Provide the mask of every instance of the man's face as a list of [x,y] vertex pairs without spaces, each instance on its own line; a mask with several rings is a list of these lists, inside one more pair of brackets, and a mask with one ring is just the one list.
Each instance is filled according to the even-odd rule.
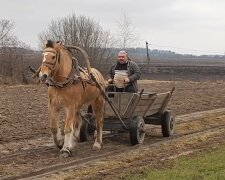
[[127,55],[125,54],[119,54],[118,57],[118,62],[122,64],[125,64],[127,61]]

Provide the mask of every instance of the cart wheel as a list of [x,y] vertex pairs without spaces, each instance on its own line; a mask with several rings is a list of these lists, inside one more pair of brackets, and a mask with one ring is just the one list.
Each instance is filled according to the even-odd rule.
[[166,111],[165,111],[162,116],[161,125],[161,126],[163,137],[169,137],[169,136],[173,135],[174,131],[175,124],[175,120],[171,113],[172,112]]
[[90,140],[94,137],[94,132],[95,130],[93,122],[93,118],[91,114],[84,114],[86,115],[82,116],[82,125],[80,131],[80,142],[84,142]]
[[132,118],[130,122],[130,141],[132,145],[140,144],[143,143],[145,136],[145,124],[144,119],[140,116],[136,116]]

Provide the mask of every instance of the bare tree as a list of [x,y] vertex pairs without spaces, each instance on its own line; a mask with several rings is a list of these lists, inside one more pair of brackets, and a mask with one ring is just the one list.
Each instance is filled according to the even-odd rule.
[[18,39],[13,33],[14,27],[15,29],[15,24],[12,22],[8,20],[4,19],[0,19],[0,82],[9,84],[16,83],[23,83],[24,71],[22,54],[25,52],[25,49],[31,49],[27,45],[19,40]]
[[114,45],[114,41],[115,42],[109,32],[104,31],[102,27],[97,23],[93,20],[84,16],[77,16],[75,14],[71,15],[71,16],[56,20],[52,20],[48,27],[47,31],[43,32],[39,35],[40,47],[43,48],[43,42],[48,39],[57,40],[63,41],[66,45],[76,45],[81,47],[85,49],[89,56],[92,62],[91,63],[99,68],[100,68],[100,65],[108,59],[112,57],[111,50],[110,48]]
[[5,41],[5,40],[9,38],[11,34],[11,32],[14,27],[14,23],[8,20],[4,19],[0,19],[0,38],[1,46]]
[[135,32],[134,31],[134,27],[133,27],[131,22],[125,13],[123,15],[117,23],[118,27],[117,33],[118,35],[118,46],[121,48],[125,49],[132,46],[132,45],[136,40]]
[[14,23],[8,20],[4,19],[0,19],[0,42],[1,52],[8,50],[6,48],[6,47],[10,47],[15,46],[17,42],[16,38],[12,33],[13,28],[14,30]]

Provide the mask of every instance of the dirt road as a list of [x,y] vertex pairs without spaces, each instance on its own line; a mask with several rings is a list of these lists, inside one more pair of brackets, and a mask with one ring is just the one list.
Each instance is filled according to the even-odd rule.
[[[140,147],[130,147],[129,141],[126,133],[120,136],[116,135],[105,135],[103,147],[102,151],[91,151],[92,142],[86,142],[79,145],[71,158],[65,159],[59,158],[58,151],[52,143],[49,127],[47,109],[47,90],[45,86],[41,85],[37,86],[33,85],[27,86],[0,86],[0,151],[0,178],[14,179],[19,176],[24,177],[28,177],[39,174],[42,174],[55,169],[61,169],[65,168],[69,165],[78,167],[78,165],[83,166],[87,163],[101,159],[106,160],[112,156],[125,151],[134,150],[135,157],[141,158],[136,153]],[[139,82],[141,87],[148,91],[164,92],[170,90],[174,85],[176,89],[169,104],[169,108],[173,110],[176,115],[181,115],[194,112],[219,108],[225,107],[225,83],[221,81],[219,82],[212,82],[208,81],[202,82],[179,81],[173,82],[159,81],[151,81],[143,80]],[[225,123],[223,114],[215,114],[207,118],[199,118],[203,120],[196,123],[195,120],[192,124],[186,123],[180,124],[177,129],[177,135],[179,135],[190,132],[192,133],[216,126],[223,126]],[[148,146],[157,142],[162,141],[162,137],[157,127],[150,130],[143,146]],[[89,173],[84,174],[80,173],[82,177],[90,178]],[[218,127],[215,134],[225,130]],[[98,173],[92,169],[94,176],[98,177]],[[134,156],[127,159],[133,161]],[[105,177],[103,169],[103,174],[101,178]],[[111,176],[113,173],[106,172]],[[116,172],[116,167],[112,170]],[[66,176],[64,174],[58,177]],[[144,160],[146,158],[143,154]]]

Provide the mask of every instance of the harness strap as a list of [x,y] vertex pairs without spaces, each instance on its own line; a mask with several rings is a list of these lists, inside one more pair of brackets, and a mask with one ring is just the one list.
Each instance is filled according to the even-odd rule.
[[[72,60],[72,68],[69,77],[65,78],[67,79],[61,82],[59,82],[55,81],[51,76],[49,79],[47,79],[46,85],[48,86],[52,86],[58,88],[64,88],[69,86],[73,84],[77,84],[77,83],[81,82],[84,90],[85,91],[87,84],[94,86],[96,86],[96,84],[92,79],[92,78],[88,76],[89,79],[82,79],[80,76],[80,72],[87,73],[86,70],[79,66],[78,63],[77,59],[73,57]],[[54,63],[48,62],[42,62],[43,65],[53,70],[57,62],[59,63],[60,55],[60,53],[56,53],[55,51],[47,50],[43,52],[51,52],[56,54],[56,60]]]
[[90,84],[90,85],[94,86],[96,85],[94,81],[91,79],[82,79],[79,75],[80,71],[84,73],[86,73],[86,72],[83,68],[79,67],[79,69],[75,67],[79,66],[78,65],[77,62],[75,58],[73,58],[72,61],[72,69],[70,74],[68,78],[65,80],[61,82],[58,82],[54,80],[52,79],[54,78],[50,78],[48,79],[46,84],[49,86],[53,86],[57,88],[64,88],[69,86],[73,84],[77,84],[77,83],[81,82],[84,90],[84,92],[86,88],[86,84]]
[[81,81],[83,87],[84,93],[86,89],[86,83],[83,81]]
[[[65,80],[61,82],[56,82],[58,81],[53,80],[53,78],[50,78],[48,79],[46,84],[49,86],[53,86],[57,88],[64,88],[71,85],[71,84],[76,83],[79,81],[77,77],[78,77],[78,76],[75,69],[75,61],[76,60],[72,59],[72,67],[69,77]],[[48,66],[46,63],[45,65],[48,67]]]

